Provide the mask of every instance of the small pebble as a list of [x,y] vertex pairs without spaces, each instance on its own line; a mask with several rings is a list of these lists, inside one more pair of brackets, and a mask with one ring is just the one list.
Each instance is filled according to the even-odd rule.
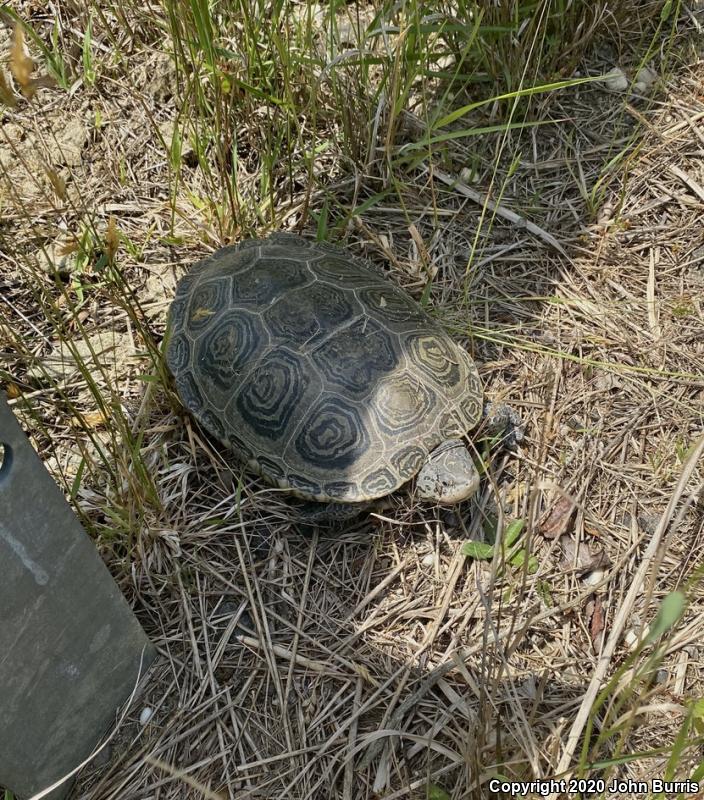
[[635,93],[643,94],[648,91],[655,82],[658,76],[655,71],[648,67],[642,67],[637,74],[633,88]]
[[421,560],[421,564],[426,567],[431,567],[435,565],[436,561],[436,553],[432,552],[425,555]]
[[624,639],[625,643],[630,650],[634,650],[647,639],[649,631],[649,626],[647,625],[639,631],[634,628],[630,628],[624,635]]
[[139,718],[139,722],[141,726],[146,726],[152,717],[154,713],[154,709],[148,706],[143,708],[140,714]]
[[603,82],[608,89],[615,91],[625,91],[629,85],[629,81],[624,72],[619,67],[615,67],[607,73],[603,78]]
[[603,580],[605,573],[602,569],[596,569],[586,574],[583,579],[585,583],[591,586],[597,585]]

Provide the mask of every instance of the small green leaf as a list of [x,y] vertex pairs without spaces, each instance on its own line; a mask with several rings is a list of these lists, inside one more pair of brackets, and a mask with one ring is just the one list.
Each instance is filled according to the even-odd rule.
[[[521,549],[510,559],[510,563],[515,567],[522,568],[525,562],[527,553],[525,549]],[[539,564],[538,559],[533,555],[528,556],[528,565],[527,569],[529,574],[533,574],[538,571]]]
[[494,549],[491,545],[481,542],[471,540],[464,543],[461,548],[461,553],[468,557],[480,560],[492,560],[494,553]]
[[538,581],[536,588],[539,595],[547,607],[551,609],[555,604],[552,594],[550,585],[548,581]]
[[518,519],[511,522],[507,527],[504,534],[504,544],[506,548],[511,548],[521,535],[525,522],[523,519]]
[[436,784],[429,784],[427,788],[427,800],[451,800],[450,795],[441,787]]
[[666,22],[672,12],[672,8],[673,4],[672,0],[666,0],[661,10],[660,14],[660,18],[661,22]]
[[674,591],[667,595],[663,600],[655,620],[651,626],[646,641],[651,642],[658,638],[673,626],[680,618],[684,612],[687,602],[685,594],[679,591]]

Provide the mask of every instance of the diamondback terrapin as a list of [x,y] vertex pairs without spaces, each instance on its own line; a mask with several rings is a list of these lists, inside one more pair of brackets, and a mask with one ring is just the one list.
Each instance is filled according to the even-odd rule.
[[183,404],[208,431],[269,482],[307,500],[327,504],[329,516],[342,518],[365,507],[364,503],[386,496],[416,476],[416,492],[425,499],[451,505],[474,494],[480,481],[471,457],[460,438],[476,425],[482,414],[482,389],[474,362],[420,306],[366,262],[335,246],[287,234],[275,234],[264,240],[251,240],[223,248],[197,264],[180,280],[170,313],[167,361]]

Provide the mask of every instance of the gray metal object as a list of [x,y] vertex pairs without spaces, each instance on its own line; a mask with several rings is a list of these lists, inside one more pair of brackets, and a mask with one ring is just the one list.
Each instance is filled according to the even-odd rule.
[[[56,484],[45,469],[0,392],[0,554],[0,783],[21,798],[31,796],[60,779],[84,760],[115,721],[117,710],[128,698],[154,656],[154,650],[93,545]],[[66,796],[70,780],[47,796],[54,800]]]

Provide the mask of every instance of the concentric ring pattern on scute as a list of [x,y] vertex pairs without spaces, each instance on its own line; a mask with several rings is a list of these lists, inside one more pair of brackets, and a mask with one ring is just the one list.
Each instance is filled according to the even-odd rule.
[[252,240],[224,248],[195,265],[179,284],[171,310],[167,361],[183,403],[209,432],[228,445],[272,483],[310,499],[355,502],[386,495],[415,475],[429,452],[446,438],[467,433],[479,420],[482,404],[481,384],[472,360],[415,302],[367,263],[328,243],[314,243],[290,234],[275,234],[266,240]]

